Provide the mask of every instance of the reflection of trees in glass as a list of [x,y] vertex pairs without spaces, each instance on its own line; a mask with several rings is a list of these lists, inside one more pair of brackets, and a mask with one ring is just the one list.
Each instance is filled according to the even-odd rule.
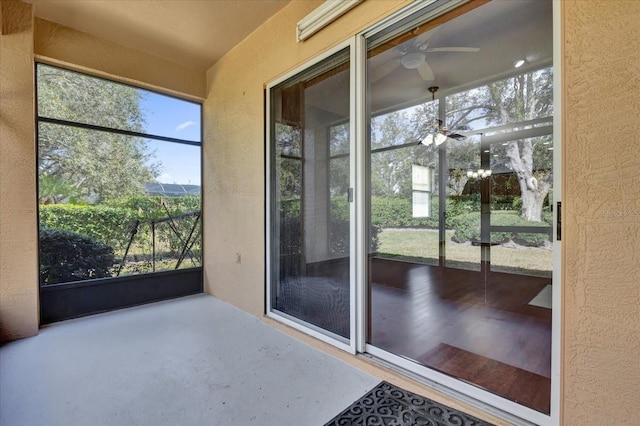
[[[540,118],[553,116],[553,76],[552,67],[540,70],[522,74],[495,82],[469,91],[457,94],[448,98],[446,123],[453,128],[474,129],[517,123]],[[553,160],[549,136],[510,141],[504,145],[493,146],[490,154],[509,160],[507,165],[515,174],[520,187],[522,202],[521,215],[524,219],[532,221],[541,221],[543,204],[551,188]]]
[[[48,123],[39,123],[39,173],[41,189],[40,200],[44,203],[59,202],[70,195],[99,201],[121,195],[144,193],[144,183],[153,182],[159,171],[159,164],[151,164],[152,155],[143,139],[112,133],[96,131]],[[141,93],[135,88],[48,66],[38,65],[38,112],[39,116],[139,132],[143,131],[144,119],[140,106]]]
[[301,140],[301,130],[289,125],[275,123],[275,155],[276,165],[275,169],[276,175],[276,187],[279,191],[278,196],[283,199],[294,197],[299,197],[301,193],[302,176],[300,152]]
[[[552,84],[552,67],[519,75],[446,97],[446,125],[449,129],[465,131],[521,122],[538,118],[550,117],[553,113]],[[371,118],[371,195],[409,195],[411,188],[411,164],[417,164],[437,168],[437,147],[414,146],[379,152],[374,151],[379,148],[417,143],[433,124],[438,114],[437,100],[403,110]],[[553,162],[550,136],[508,141],[505,145],[491,146],[491,154],[506,159],[506,166],[513,170],[519,183],[522,200],[521,217],[531,221],[541,221],[543,204],[551,188]],[[461,142],[449,138],[446,143],[448,167],[451,172],[447,182],[447,192],[451,195],[461,195],[467,182],[466,169],[479,168],[480,146],[478,137],[469,137]]]

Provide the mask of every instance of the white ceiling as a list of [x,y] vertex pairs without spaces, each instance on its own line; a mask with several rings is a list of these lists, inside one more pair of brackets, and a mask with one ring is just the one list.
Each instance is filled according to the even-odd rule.
[[[427,89],[431,86],[439,87],[436,97],[453,94],[528,71],[550,66],[552,62],[553,50],[552,6],[551,0],[494,0],[428,31],[428,43],[420,42],[421,36],[416,36],[400,44],[391,41],[389,49],[369,58],[367,67],[370,78],[369,94],[371,112],[376,113],[399,109],[428,101],[432,96]],[[340,117],[347,117],[349,113],[348,90],[349,74],[345,72],[323,82],[323,87],[328,87],[333,96],[326,96],[324,88],[307,88],[307,102],[315,107]],[[476,52],[434,51],[422,51],[433,73],[433,79],[426,80],[421,77],[417,69],[408,69],[402,65],[402,57],[408,53],[430,48],[475,48]],[[419,22],[408,26],[407,33],[412,33],[423,24]],[[526,63],[516,70],[514,63],[519,59],[525,59]]]
[[[147,52],[194,68],[207,69],[256,29],[291,1],[288,0],[103,0],[24,0],[34,5],[35,16],[126,46]],[[291,37],[295,38],[295,27],[291,27]]]

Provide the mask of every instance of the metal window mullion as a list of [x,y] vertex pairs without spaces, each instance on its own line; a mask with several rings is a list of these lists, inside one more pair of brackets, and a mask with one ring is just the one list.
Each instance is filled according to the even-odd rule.
[[40,117],[36,118],[38,122],[60,125],[108,133],[113,133],[122,135],[162,141],[171,142],[195,146],[202,146],[201,142],[192,141],[168,137],[149,134],[127,130],[106,127],[102,126],[57,119],[46,117]]

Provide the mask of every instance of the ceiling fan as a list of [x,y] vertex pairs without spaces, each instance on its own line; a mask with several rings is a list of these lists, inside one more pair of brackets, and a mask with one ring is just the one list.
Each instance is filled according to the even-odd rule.
[[[463,134],[448,130],[447,127],[442,126],[443,121],[437,118],[434,121],[434,122],[425,137],[420,140],[418,144],[421,144],[427,146],[433,145],[438,146],[445,142],[449,138],[460,140],[465,140],[467,136]],[[432,101],[435,101],[435,94],[438,90],[440,88],[436,86],[432,86],[427,89],[432,95]]]
[[436,30],[434,29],[420,35],[413,40],[409,48],[403,48],[401,44],[394,50],[398,52],[397,56],[375,68],[371,73],[370,80],[375,82],[383,78],[400,66],[410,70],[415,69],[423,80],[428,81],[436,80],[431,67],[427,61],[427,53],[436,52],[451,52],[468,53],[477,52],[481,49],[474,47],[430,47],[429,40]]

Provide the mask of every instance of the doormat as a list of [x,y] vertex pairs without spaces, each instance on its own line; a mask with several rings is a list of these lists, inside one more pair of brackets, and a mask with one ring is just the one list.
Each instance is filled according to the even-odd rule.
[[552,308],[552,285],[547,285],[527,304],[534,306],[550,309]]
[[445,426],[495,426],[491,424],[461,412],[405,390],[386,382],[382,382],[326,424],[324,426],[353,425],[360,425],[364,426],[375,425],[395,426],[414,425]]

